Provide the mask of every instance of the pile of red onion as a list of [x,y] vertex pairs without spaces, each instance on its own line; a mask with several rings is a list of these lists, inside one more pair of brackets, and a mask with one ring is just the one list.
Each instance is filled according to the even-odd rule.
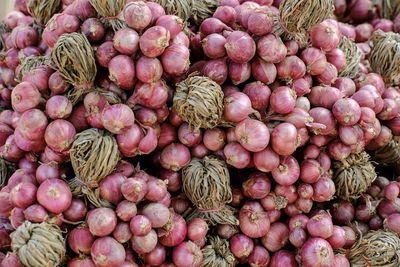
[[[280,0],[219,0],[214,14],[197,26],[188,24],[176,15],[166,13],[164,7],[152,1],[128,1],[119,17],[126,22],[126,27],[114,30],[99,16],[89,0],[63,0],[61,10],[41,30],[30,15],[25,0],[17,0],[14,10],[3,19],[4,31],[0,29],[2,44],[0,54],[0,160],[15,168],[0,191],[0,266],[23,266],[11,247],[11,233],[26,221],[37,223],[45,222],[57,224],[65,233],[69,267],[201,266],[206,256],[201,253],[211,234],[226,240],[237,263],[252,266],[323,267],[350,266],[350,259],[336,251],[351,248],[361,233],[382,228],[400,234],[400,180],[395,172],[400,166],[377,166],[378,178],[358,200],[351,202],[335,197],[336,189],[333,180],[336,162],[365,151],[371,154],[393,142],[393,138],[400,135],[400,89],[385,83],[384,77],[371,71],[368,61],[371,34],[376,30],[400,32],[400,13],[391,20],[380,16],[382,7],[372,1],[334,1],[336,19],[328,19],[313,26],[308,33],[308,46],[275,32]],[[231,207],[237,211],[238,225],[212,225],[203,218],[185,219],[194,207],[182,190],[182,171],[194,157],[200,158],[213,155],[225,161],[229,169],[232,187]],[[76,177],[68,157],[76,134],[90,128],[102,129],[115,137],[121,158],[114,171],[96,185],[96,195],[110,205],[98,208],[71,190],[67,182]],[[59,37],[72,32],[84,33],[94,50],[97,70],[94,88],[75,103],[70,96],[73,88],[58,71],[46,63],[27,70],[24,65],[28,57],[49,56]],[[223,126],[207,129],[194,129],[171,108],[175,85],[194,73],[199,73],[218,83],[223,91]],[[343,36],[355,42],[363,55],[356,78],[341,77],[340,73],[348,63],[340,44]]]

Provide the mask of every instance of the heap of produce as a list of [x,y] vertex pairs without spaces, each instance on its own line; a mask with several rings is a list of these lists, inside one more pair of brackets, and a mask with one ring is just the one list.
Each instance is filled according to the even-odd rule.
[[150,267],[227,267],[240,266],[263,267],[400,267],[400,4],[394,0],[129,0],[15,0],[15,9],[0,22],[0,267]]

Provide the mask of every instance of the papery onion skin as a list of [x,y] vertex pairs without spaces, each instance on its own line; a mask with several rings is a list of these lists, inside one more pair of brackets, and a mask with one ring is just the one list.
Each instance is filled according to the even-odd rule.
[[301,250],[301,260],[302,266],[309,267],[314,266],[319,267],[330,266],[333,262],[334,258],[334,254],[332,248],[328,242],[323,239],[319,238],[310,238],[304,245]]

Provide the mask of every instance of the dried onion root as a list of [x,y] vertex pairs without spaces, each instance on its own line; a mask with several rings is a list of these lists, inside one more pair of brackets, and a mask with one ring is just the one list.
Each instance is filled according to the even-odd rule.
[[229,248],[229,243],[228,241],[217,236],[209,236],[207,242],[206,246],[202,249],[203,257],[204,261],[203,262],[202,267],[232,267],[236,265],[236,260],[234,256],[231,252]]
[[83,95],[89,92],[92,88],[97,72],[97,70],[94,55],[94,51],[85,35],[78,33],[72,33],[68,34],[63,34],[58,40],[51,53],[51,57],[54,64],[64,79],[75,87],[74,92],[70,93],[74,96],[74,99],[78,99]]
[[123,28],[127,26],[126,25],[124,21],[119,18],[121,14],[126,3],[126,0],[121,0],[117,1],[113,0],[90,0],[90,2],[93,7],[102,18],[102,19],[106,26],[107,26],[111,27],[114,31],[118,31],[118,30]]
[[56,266],[61,266],[65,258],[66,250],[65,240],[60,229],[57,225],[45,222],[37,224],[26,221],[10,235],[12,241],[11,246],[13,252],[17,253],[19,259],[24,266],[31,267]]
[[24,58],[22,62],[21,61],[20,69],[16,77],[17,82],[21,82],[23,77],[25,73],[35,69],[43,65],[50,65],[50,60],[48,57],[44,56],[31,56]]
[[376,231],[372,231],[368,232],[365,236],[361,236],[359,240],[346,253],[352,267],[363,267],[367,266],[380,267],[396,267],[400,266],[400,241],[399,237],[395,233],[387,231],[381,230]]
[[313,26],[332,16],[334,9],[334,2],[331,0],[287,0],[283,1],[279,8],[280,23],[283,28],[283,30],[293,35],[300,33],[304,33],[308,32],[311,28]]
[[348,37],[343,36],[340,45],[339,43],[339,48],[345,53],[346,57],[346,64],[344,68],[339,72],[339,76],[342,77],[354,78],[358,73],[359,69],[359,64],[363,56],[361,51],[356,44],[356,43],[347,38]]
[[193,75],[177,85],[173,101],[173,109],[177,111],[181,118],[185,121],[189,123],[189,125],[195,129],[203,128],[207,129],[214,128],[219,125],[220,125],[223,113],[223,92],[221,88],[218,84],[207,77]]
[[70,181],[69,184],[74,195],[79,196],[83,195],[87,196],[90,202],[97,206],[110,206],[109,203],[99,198],[99,192],[95,189],[97,189],[101,180],[105,177],[113,172],[120,158],[120,156],[117,143],[114,137],[108,132],[92,128],[77,134],[74,142],[70,150],[70,157],[72,166],[77,177]]
[[369,55],[369,60],[372,68],[376,73],[381,74],[384,79],[388,84],[395,85],[400,85],[400,35],[396,33],[390,32],[386,33],[380,30],[376,30],[373,34],[371,39],[373,43],[373,46]]
[[218,4],[216,0],[193,0],[192,3],[191,10],[192,16],[191,14],[191,19],[195,24],[199,25],[206,19],[212,16],[217,7],[217,3]]
[[370,161],[370,156],[364,151],[358,154],[352,154],[342,161],[338,161],[334,163],[334,175],[333,180],[335,184],[336,188],[336,196],[342,199],[347,200],[353,200],[359,198],[370,186],[377,176],[375,169],[373,165]]
[[15,169],[15,165],[12,163],[7,161],[7,160],[0,158],[0,190],[5,184],[6,186],[9,177],[14,173]]
[[389,20],[394,20],[395,17],[400,14],[400,2],[397,0],[380,0],[378,4],[380,5],[380,14],[382,18],[391,19]]
[[50,1],[46,0],[29,0],[27,4],[28,11],[38,25],[43,26],[53,17],[53,15],[61,11],[62,6],[61,4],[61,0],[54,0]]
[[212,225],[219,224],[225,224],[238,225],[238,221],[235,215],[235,210],[225,204],[229,203],[232,199],[232,193],[230,185],[230,178],[226,163],[215,157],[206,157],[202,159],[194,158],[182,171],[183,192],[194,205],[196,209],[188,218],[200,217],[206,220]]
[[373,160],[381,165],[388,166],[395,166],[399,164],[400,162],[400,136],[395,136],[385,147],[381,148],[378,149],[372,152],[372,158]]

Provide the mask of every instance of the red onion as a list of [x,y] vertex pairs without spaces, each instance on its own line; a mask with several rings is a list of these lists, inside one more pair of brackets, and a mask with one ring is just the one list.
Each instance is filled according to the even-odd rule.
[[131,220],[136,214],[137,212],[137,208],[135,203],[125,200],[123,200],[118,204],[116,209],[116,213],[119,219],[125,222],[127,222]]
[[197,145],[201,142],[202,138],[202,134],[200,130],[198,130],[190,129],[190,127],[188,123],[184,123],[179,127],[178,134],[178,138],[182,144],[188,147],[192,147]]
[[144,255],[144,261],[148,264],[152,266],[158,266],[165,262],[166,256],[166,251],[165,247],[159,244],[157,244],[157,246],[150,252]]
[[17,85],[17,87],[16,85],[12,91],[12,101],[11,99],[13,109],[18,112],[23,112],[30,109],[34,108],[40,104],[41,98],[40,92],[38,90],[32,83],[26,82],[22,82]]
[[19,208],[24,209],[31,205],[35,203],[36,199],[36,196],[37,188],[34,184],[25,182],[22,182],[15,186],[11,191],[10,196],[11,202],[12,202],[14,206]]
[[120,134],[129,128],[134,124],[134,119],[135,119],[133,111],[127,105],[121,104],[116,104],[111,106],[105,107],[102,113],[101,117],[102,123],[106,129],[115,134]]
[[25,219],[25,218],[23,211],[25,210],[16,207],[12,209],[9,218],[10,222],[13,228],[16,229],[24,223]]
[[248,263],[249,263],[251,267],[266,266],[268,266],[269,260],[270,262],[270,257],[268,251],[263,247],[259,245],[255,245],[253,250],[248,257]]
[[114,239],[110,237],[102,237],[95,240],[91,248],[91,255],[94,262],[96,266],[102,267],[111,266],[120,266],[124,263],[126,254],[123,246]]
[[133,2],[127,3],[124,9],[123,14],[125,20],[128,26],[132,28],[137,31],[141,32],[143,30],[151,23],[152,17],[151,9],[142,1],[136,1],[138,2]]
[[307,73],[311,74],[312,75],[318,75],[322,74],[327,64],[327,59],[322,51],[318,49],[313,47],[309,47],[302,51],[300,58],[303,60],[307,67]]
[[161,57],[161,61],[163,66],[164,72],[171,75],[178,76],[184,74],[189,68],[190,61],[189,60],[190,53],[188,48],[186,46],[177,44],[174,44],[166,48]]
[[324,21],[316,25],[311,28],[310,33],[311,41],[313,45],[314,46],[328,52],[331,51],[338,46],[341,40],[341,35],[338,27],[327,20]]
[[326,85],[330,85],[334,83],[336,80],[338,76],[338,72],[336,68],[333,64],[329,63],[328,62],[324,70],[321,74],[317,76],[317,80],[321,83]]
[[67,97],[63,96],[56,95],[52,97],[46,102],[46,113],[50,118],[55,119],[64,119],[70,116],[70,115],[72,111],[72,104],[68,99]]
[[[119,52],[125,55],[135,55],[136,53],[139,49],[139,37],[138,33],[134,30],[129,28],[124,28],[115,32],[115,34],[113,40],[113,47]],[[106,50],[106,46],[104,50],[104,55],[108,58],[107,54],[116,54],[111,47],[110,47],[108,51]],[[105,43],[101,45],[103,47]]]
[[182,45],[189,48],[190,46],[190,42],[189,38],[186,34],[185,32],[181,31],[171,40],[171,44],[177,44]]
[[250,98],[245,94],[240,92],[235,92],[230,95],[224,99],[224,117],[229,120],[233,122],[239,122],[245,119],[252,111]]
[[334,257],[334,266],[337,266],[350,267],[350,263],[348,259],[347,260],[346,256],[340,254],[336,254]]
[[131,239],[131,241],[132,249],[136,252],[141,254],[150,252],[156,247],[158,238],[156,232],[152,229],[147,235],[143,236],[136,236],[134,235]]
[[400,190],[399,185],[396,183],[393,182],[385,186],[384,190],[384,194],[385,198],[391,201],[397,200],[395,199],[399,196]]
[[270,63],[267,62],[262,59],[257,57],[257,58],[253,59],[252,64],[252,74],[254,78],[266,84],[270,84],[275,81],[275,79],[277,75],[277,70],[274,64]]
[[239,212],[239,226],[242,232],[247,236],[251,238],[260,238],[268,233],[270,229],[270,222],[267,213],[263,209],[259,202],[254,201],[246,202]]
[[154,83],[142,83],[140,82],[136,85],[134,93],[128,100],[128,104],[132,106],[136,104],[140,104],[141,105],[149,108],[156,109],[163,107],[166,103],[168,99],[168,92],[169,88],[163,80],[161,80]]
[[272,170],[272,175],[275,181],[279,184],[285,186],[291,185],[295,183],[298,179],[300,174],[300,169],[299,165],[297,161],[294,157],[290,156],[289,156],[282,159],[280,164],[278,168]]
[[321,211],[316,215],[310,218],[310,219],[307,223],[307,230],[309,234],[313,237],[320,237],[326,239],[333,235],[333,225],[331,217],[327,212],[323,211]]
[[152,83],[156,82],[161,79],[162,74],[163,72],[163,68],[161,62],[156,58],[150,58],[145,56],[141,56],[136,63],[136,76],[141,82],[146,83]]
[[325,128],[312,129],[315,134],[323,135],[327,135],[330,134],[335,130],[336,124],[334,117],[330,110],[322,107],[315,107],[310,110],[309,113],[314,120],[314,123],[319,123],[325,126]]
[[[121,43],[123,42],[117,37],[123,34],[119,32],[124,30],[126,35],[127,40],[128,40],[132,43],[134,43],[134,39],[131,39],[129,35],[130,31],[134,32],[134,30],[126,28],[119,31],[117,31],[114,37],[115,41],[114,40],[114,45],[112,41],[109,41],[105,42],[98,47],[96,51],[96,57],[97,61],[100,65],[101,66],[106,68],[111,60],[113,58],[118,55],[117,47],[120,51],[125,52],[119,47],[125,46],[125,43]],[[51,90],[50,84],[49,80],[49,86]],[[137,47],[138,45],[138,40],[137,42]],[[136,48],[135,52],[138,49]]]
[[334,225],[333,228],[333,232],[332,236],[327,239],[328,243],[329,242],[333,249],[337,249],[341,248],[345,245],[346,241],[345,234],[346,232],[341,227]]
[[214,33],[213,33],[204,38],[201,43],[202,43],[203,50],[206,56],[212,59],[216,59],[225,56],[226,52],[225,47],[226,42],[226,38],[220,34]]
[[295,257],[291,252],[284,250],[280,250],[272,255],[269,267],[277,267],[281,266],[292,267],[298,267]]
[[190,153],[189,149],[185,146],[181,144],[177,143],[173,143],[164,148],[161,154],[161,163],[162,167],[175,171],[179,171],[182,168],[189,164],[190,160]]
[[91,250],[91,246],[92,246],[96,238],[90,233],[89,228],[83,226],[79,226],[79,227],[73,229],[69,232],[67,241],[69,246],[75,253],[80,254],[89,254]]
[[353,221],[355,214],[354,206],[349,202],[342,201],[342,202],[335,203],[331,212],[333,219],[336,223],[343,225]]
[[140,141],[144,138],[144,134],[140,128],[137,124],[135,124],[129,128],[123,132],[123,133],[116,136],[117,142],[120,150],[123,155],[130,157],[137,155],[139,152],[138,150]]
[[328,177],[321,177],[313,186],[314,191],[313,200],[317,202],[324,202],[328,201],[332,199],[335,193],[335,186],[332,180]]
[[73,125],[69,122],[65,120],[57,119],[49,124],[46,129],[45,134],[45,140],[47,145],[53,150],[57,152],[63,152],[68,150],[74,140],[75,135],[76,131]]
[[269,172],[277,168],[278,167],[280,162],[278,154],[273,151],[270,147],[268,147],[260,152],[254,153],[253,157],[254,163],[257,169],[264,172]]
[[304,229],[300,228],[294,228],[291,232],[289,236],[289,240],[291,244],[297,248],[301,248],[307,240],[307,235]]
[[199,240],[205,237],[209,229],[207,223],[204,219],[198,218],[194,218],[189,221],[187,227],[187,235],[190,240],[194,241]]
[[261,238],[261,241],[265,248],[266,248],[271,252],[276,252],[283,248],[286,244],[288,240],[289,236],[289,230],[285,224],[279,222],[271,224],[270,229],[266,235]]
[[389,230],[398,234],[400,233],[400,226],[399,222],[400,218],[400,214],[399,213],[395,213],[390,215],[385,219],[384,224],[384,228]]
[[338,121],[343,125],[351,126],[357,123],[361,117],[361,111],[360,107],[356,101],[352,99],[348,98],[344,98],[346,99],[341,99],[337,101],[334,105],[332,110],[333,114]]
[[130,90],[134,88],[135,82],[135,65],[133,61],[129,56],[123,55],[117,55],[110,60],[108,66],[109,72],[109,76],[110,80],[116,83],[121,88],[126,90]]
[[116,226],[113,232],[113,236],[119,243],[123,244],[128,242],[132,236],[132,234],[130,230],[129,224],[124,222],[119,222]]
[[332,248],[329,243],[325,240],[320,238],[311,238],[305,243],[301,249],[301,262],[302,266],[307,267],[315,266],[316,267],[330,266],[333,262],[334,258],[334,254]]
[[277,153],[282,156],[288,156],[292,154],[296,149],[298,145],[297,135],[297,131],[295,126],[293,124],[284,122],[286,123],[282,123],[275,127],[276,128],[272,131],[271,138],[271,143],[273,150]]
[[258,41],[257,46],[257,54],[265,61],[269,63],[278,63],[282,61],[286,56],[287,52],[287,48],[280,38],[272,34],[267,34],[269,35],[264,36]]
[[121,190],[121,185],[126,181],[126,177],[120,174],[112,174],[108,176],[107,176],[101,181],[99,186],[101,199],[102,198],[114,204],[117,204],[122,200],[123,196]]
[[210,35],[214,33],[220,33],[225,30],[232,30],[232,29],[223,23],[223,22],[216,18],[206,18],[201,24],[199,29],[202,34],[206,36]]
[[45,132],[46,128],[48,124],[46,116],[43,112],[37,109],[30,109],[32,110],[25,111],[20,118],[18,122],[17,128],[18,130],[24,138],[34,141],[43,139]]
[[174,213],[173,213],[170,218],[168,222],[162,228],[158,229],[158,232],[159,242],[163,245],[167,247],[174,247],[178,245],[183,242],[186,236],[187,232],[187,228],[186,223],[182,216],[178,214]]
[[339,89],[344,97],[348,97],[352,96],[355,92],[356,88],[354,81],[349,78],[345,77],[337,77],[339,78],[335,81],[334,86]]
[[55,214],[58,214],[68,209],[71,204],[72,200],[72,194],[69,187],[67,183],[59,179],[48,179],[41,183],[37,191],[37,201],[44,207],[49,211]]
[[74,258],[68,261],[67,267],[95,267],[95,265],[91,258],[85,257],[81,258],[81,257],[77,258]]
[[148,191],[148,189],[146,181],[142,179],[133,177],[134,178],[129,178],[124,181],[121,185],[121,192],[125,199],[129,200],[127,201],[135,202],[135,203],[140,201],[144,198]]
[[306,67],[304,63],[301,59],[296,56],[291,56],[287,57],[277,65],[277,72],[278,76],[281,80],[290,81],[298,79],[304,76],[306,72]]
[[9,216],[12,209],[13,209],[13,205],[10,198],[10,193],[8,192],[4,192],[0,191],[0,201],[1,205],[0,212],[0,216],[4,216],[7,217]]
[[327,54],[327,58],[328,62],[335,66],[338,71],[341,71],[345,66],[347,62],[346,61],[346,56],[344,52],[340,49],[339,48],[335,48]]
[[161,55],[164,51],[166,47],[168,47],[170,39],[170,34],[168,30],[163,27],[159,26],[154,26],[146,30],[140,38],[139,42],[140,48],[143,54],[148,57],[157,57]]
[[63,212],[63,215],[65,219],[71,222],[76,222],[84,220],[85,216],[86,216],[87,210],[86,206],[83,200],[79,199],[72,199],[71,205],[70,205],[68,209]]
[[22,80],[23,81],[32,83],[39,91],[43,93],[47,93],[48,89],[48,81],[50,76],[53,72],[53,70],[49,67],[43,65],[31,70],[24,73]]
[[38,42],[38,33],[33,27],[26,25],[19,25],[13,29],[10,35],[11,41],[13,45],[13,47],[20,49],[22,49],[31,46],[35,46]]
[[163,123],[162,125],[161,123],[160,134],[158,141],[158,147],[162,149],[163,148],[172,143],[177,141],[177,134],[176,130],[172,125],[167,123]]
[[153,228],[158,228],[163,227],[166,223],[167,225],[170,216],[170,212],[167,207],[162,204],[156,203],[150,203],[142,210],[142,214],[146,216],[151,222]]
[[91,233],[96,236],[103,237],[108,235],[112,233],[114,230],[117,224],[117,218],[115,213],[112,209],[108,208],[97,208],[92,210],[88,213],[87,220],[87,224]]
[[44,207],[38,204],[33,204],[25,209],[24,212],[25,219],[31,222],[35,223],[39,223],[43,222],[47,220],[49,216],[47,211],[44,208]]
[[232,5],[229,5],[225,3],[221,3],[221,0],[220,2],[218,7],[215,11],[213,15],[213,17],[218,19],[227,25],[232,26],[233,26],[237,18],[237,14],[235,9],[234,7],[239,4],[237,0],[231,0],[236,2]]
[[258,36],[262,36],[267,34],[271,32],[273,29],[274,23],[273,16],[272,12],[268,9],[255,9],[257,10],[253,10],[248,18],[248,27],[247,27],[250,32]]
[[241,234],[235,234],[230,240],[230,249],[234,256],[239,259],[247,258],[253,250],[254,248],[254,241],[245,235]]
[[250,175],[249,179],[245,182],[242,184],[243,192],[244,195],[252,199],[261,199],[267,196],[269,193],[271,189],[271,183],[268,177],[265,175],[261,173],[255,173],[251,175]]
[[246,85],[243,91],[249,98],[251,102],[253,108],[260,111],[265,110],[268,106],[271,93],[271,91],[269,87],[260,82],[254,82]]
[[242,121],[236,126],[235,131],[236,138],[241,145],[247,150],[253,152],[259,152],[263,150],[267,147],[270,138],[269,133],[267,126],[263,123],[257,120],[251,119],[248,118]]
[[162,200],[167,194],[167,187],[165,182],[159,179],[152,179],[148,181],[147,186],[148,186],[148,190],[145,196],[146,199],[150,201],[157,202]]
[[228,66],[225,58],[220,58],[222,59],[218,59],[207,61],[202,70],[203,75],[208,77],[217,83],[221,85],[225,82],[228,76]]
[[183,242],[178,246],[174,248],[172,253],[172,257],[174,264],[178,267],[200,267],[203,261],[203,255],[199,247],[194,243],[190,241],[186,242]]
[[328,86],[316,86],[311,88],[311,92],[308,96],[309,99],[311,104],[315,106],[324,107],[330,109],[331,109],[334,104],[341,98],[341,94],[340,90],[334,87]]
[[247,167],[250,163],[251,159],[251,155],[249,151],[244,148],[243,146],[236,142],[232,142],[227,144],[224,148],[224,155],[226,158],[226,162],[234,167],[238,169],[242,169]]
[[276,112],[282,114],[287,114],[291,112],[292,112],[295,107],[296,103],[296,95],[295,91],[288,87],[284,86],[280,86],[274,90],[273,91],[270,98],[270,104],[272,109]]
[[229,65],[228,75],[231,81],[234,85],[238,85],[243,83],[247,81],[251,76],[251,64],[249,63],[240,63],[230,62]]
[[105,34],[105,30],[104,26],[99,19],[95,18],[89,18],[83,22],[81,26],[81,32],[87,37],[90,42],[98,42],[102,40]]
[[312,159],[308,159],[304,161],[303,161],[301,165],[300,178],[301,178],[303,182],[312,184],[313,183],[317,182],[319,178],[320,178],[324,171],[318,161]]
[[381,120],[390,120],[396,117],[397,116],[399,107],[398,106],[395,100],[385,98],[387,99],[383,99],[384,103],[383,110],[376,116]]
[[217,151],[223,148],[225,144],[226,138],[225,132],[221,129],[219,128],[215,128],[213,129],[209,129],[204,132],[203,141],[204,144],[206,148],[212,151]]

